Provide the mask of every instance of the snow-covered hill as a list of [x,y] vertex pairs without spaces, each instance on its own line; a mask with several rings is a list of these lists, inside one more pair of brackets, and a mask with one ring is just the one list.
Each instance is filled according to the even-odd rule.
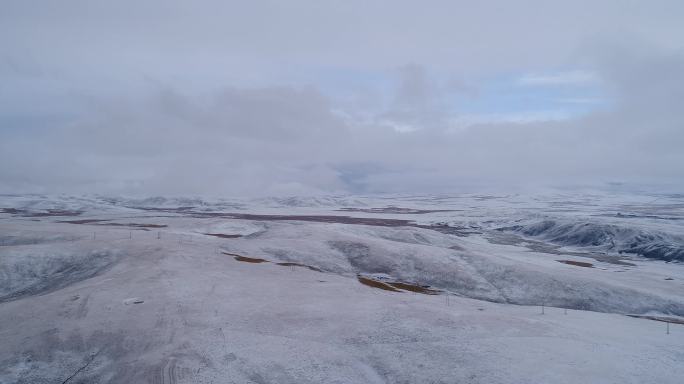
[[384,196],[277,199],[125,198],[93,196],[0,196],[0,383],[79,382],[127,383],[134,382],[275,382],[279,383],[326,382],[486,383],[557,382],[640,382],[676,383],[683,374],[684,319],[684,265],[681,260],[684,206],[678,197],[623,196],[594,194],[542,196]]

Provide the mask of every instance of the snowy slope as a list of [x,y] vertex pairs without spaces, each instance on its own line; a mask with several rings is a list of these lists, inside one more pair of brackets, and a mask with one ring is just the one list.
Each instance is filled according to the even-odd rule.
[[684,264],[643,257],[623,250],[630,242],[647,235],[674,248],[681,246],[682,207],[677,196],[662,198],[654,206],[651,196],[580,195],[572,196],[382,196],[252,200],[164,198],[140,199],[92,197],[0,196],[0,383],[46,383],[59,382],[122,383],[142,382],[171,383],[251,382],[260,383],[403,383],[542,383],[678,383],[684,372],[684,325],[663,322],[625,316],[629,314],[681,321],[684,317]]

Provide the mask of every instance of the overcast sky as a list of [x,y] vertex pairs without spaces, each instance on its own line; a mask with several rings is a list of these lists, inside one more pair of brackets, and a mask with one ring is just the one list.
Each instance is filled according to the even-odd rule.
[[41,1],[0,1],[0,192],[81,193],[251,196],[335,193],[439,193],[492,188],[640,185],[682,191],[684,182],[684,1],[669,1],[240,1]]

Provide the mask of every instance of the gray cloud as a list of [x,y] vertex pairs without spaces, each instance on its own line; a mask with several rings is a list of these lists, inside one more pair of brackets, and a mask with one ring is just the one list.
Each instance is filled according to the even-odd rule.
[[[619,3],[621,12],[614,12],[615,1],[556,4],[545,2],[483,2],[478,5],[450,2],[423,7],[408,2],[327,4],[316,2],[273,3],[187,2],[103,3],[68,1],[56,5],[9,1],[0,9],[0,81],[0,192],[85,192],[147,194],[267,195],[342,192],[447,192],[472,186],[512,188],[522,186],[600,184],[615,181],[682,187],[684,176],[684,117],[680,105],[684,97],[684,58],[678,37],[684,33],[679,21],[684,10],[680,2]],[[529,87],[569,86],[598,82],[612,103],[588,114],[558,121],[480,122],[458,130],[450,129],[455,92],[474,99],[482,95],[478,82],[514,73]],[[302,72],[337,71],[393,80],[387,90],[370,82],[359,89],[354,103],[339,100],[323,78],[301,76]]]

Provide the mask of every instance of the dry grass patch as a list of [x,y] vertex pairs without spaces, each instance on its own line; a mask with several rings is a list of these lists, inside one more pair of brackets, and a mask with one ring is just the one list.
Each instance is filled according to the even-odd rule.
[[313,271],[319,272],[323,272],[321,269],[311,266],[303,264],[292,262],[279,262],[281,263],[276,263],[277,265],[282,266],[298,267],[302,267],[307,268]]
[[388,291],[397,292],[402,292],[397,289],[385,283],[368,278],[360,276],[358,276],[358,281],[364,285]]
[[404,292],[406,291],[430,295],[436,295],[440,293],[438,290],[432,289],[427,286],[422,286],[415,284],[408,283],[395,281],[396,282],[386,282],[377,280],[359,275],[357,277],[359,282],[365,285],[372,287],[394,292]]
[[222,238],[238,238],[242,237],[242,235],[236,234],[231,234],[213,233],[205,233],[205,235],[210,236],[212,236]]
[[428,287],[406,283],[400,282],[392,282],[387,284],[392,285],[390,286],[403,290],[418,293],[431,295],[435,295],[439,294],[439,291],[432,289]]
[[593,268],[593,263],[575,261],[571,260],[556,260],[559,262],[570,265],[578,266],[580,267]]
[[225,252],[221,252],[226,255],[233,256],[235,260],[243,262],[252,263],[261,263],[268,262],[267,260],[258,258],[252,258],[236,254],[229,253]]
[[122,223],[108,222],[111,220],[103,219],[81,219],[79,220],[69,220],[57,221],[58,223],[79,224],[90,224],[102,226],[109,226],[126,227],[142,229],[155,228],[166,228],[169,226],[162,224],[133,223]]
[[268,262],[267,260],[256,258],[252,258],[241,256],[234,256],[235,260],[243,262],[254,263],[259,263]]
[[166,228],[169,226],[161,224],[157,224],[125,223],[105,223],[103,224],[98,224],[96,225],[114,226],[118,226],[136,228]]
[[100,219],[82,219],[80,220],[69,220],[57,221],[59,223],[80,224],[89,224],[103,222],[109,221],[110,220]]

